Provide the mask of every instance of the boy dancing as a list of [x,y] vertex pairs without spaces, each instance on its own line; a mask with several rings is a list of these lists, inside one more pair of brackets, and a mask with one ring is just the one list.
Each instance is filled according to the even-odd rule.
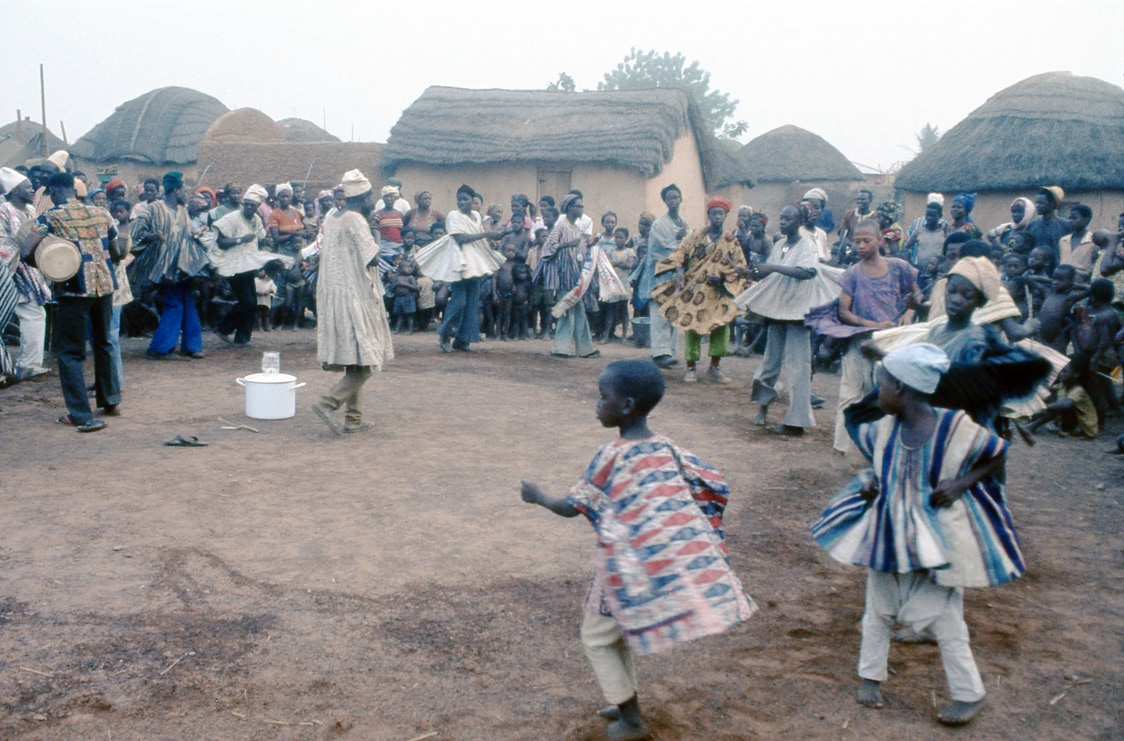
[[600,397],[595,414],[603,426],[619,428],[620,438],[601,447],[582,478],[565,497],[550,497],[537,483],[522,482],[522,501],[538,504],[563,517],[585,515],[598,534],[593,581],[585,599],[581,635],[583,645],[609,706],[598,713],[609,720],[608,737],[613,741],[646,739],[650,733],[640,714],[632,655],[665,651],[680,643],[727,630],[749,618],[756,609],[729,565],[722,521],[729,488],[718,471],[665,437],[653,434],[646,423],[649,414],[662,398],[665,386],[659,367],[647,359],[609,363],[598,380]]
[[873,466],[832,499],[820,520],[811,527],[814,538],[835,560],[869,567],[858,672],[862,680],[856,700],[866,707],[881,708],[885,704],[879,686],[886,678],[891,632],[895,620],[937,640],[953,701],[938,712],[938,720],[951,726],[969,723],[984,703],[984,688],[969,645],[969,634],[963,615],[963,588],[1002,584],[1023,575],[1025,568],[1001,481],[997,477],[1005,460],[1006,442],[975,422],[963,411],[933,408],[930,398],[951,363],[944,351],[930,343],[917,343],[886,354],[879,372],[879,405],[888,416],[853,429],[853,440]]

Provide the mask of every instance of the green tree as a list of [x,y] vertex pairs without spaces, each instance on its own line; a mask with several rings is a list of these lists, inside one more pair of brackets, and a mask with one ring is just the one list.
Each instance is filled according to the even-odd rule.
[[567,73],[563,71],[559,73],[558,77],[555,81],[548,83],[546,90],[554,92],[575,92],[576,88],[573,78]]
[[736,110],[738,102],[726,93],[710,89],[710,73],[700,68],[697,60],[688,64],[684,55],[638,50],[633,48],[621,63],[612,71],[604,75],[604,80],[597,85],[599,91],[639,89],[657,87],[673,87],[683,89],[691,95],[706,125],[718,136],[732,139],[744,134],[748,127],[744,121],[727,123]]
[[916,136],[919,153],[924,152],[939,140],[941,134],[938,128],[926,123],[922,130]]

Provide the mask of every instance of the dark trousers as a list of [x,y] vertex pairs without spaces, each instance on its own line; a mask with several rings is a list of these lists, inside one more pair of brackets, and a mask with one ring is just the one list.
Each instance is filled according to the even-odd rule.
[[224,318],[218,328],[218,332],[227,335],[234,331],[234,341],[240,343],[248,343],[251,338],[257,310],[257,300],[255,284],[256,271],[248,271],[228,277],[228,284],[237,303]]
[[77,424],[87,424],[93,419],[84,372],[84,363],[86,356],[87,326],[91,336],[94,358],[94,372],[97,407],[120,404],[120,390],[114,365],[112,345],[109,338],[109,328],[112,316],[112,295],[97,298],[59,296],[58,301],[56,336],[59,373],[64,400],[71,420]]
[[449,287],[450,292],[448,304],[445,309],[444,320],[439,330],[440,337],[455,337],[459,344],[465,346],[479,341],[481,278],[473,278],[452,283]]

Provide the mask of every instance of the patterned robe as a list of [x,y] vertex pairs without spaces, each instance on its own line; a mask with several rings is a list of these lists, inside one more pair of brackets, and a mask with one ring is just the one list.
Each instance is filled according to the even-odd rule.
[[[699,229],[684,239],[670,256],[658,262],[655,268],[656,276],[680,268],[684,271],[685,285],[681,291],[675,281],[669,281],[654,288],[652,296],[660,305],[660,311],[672,326],[703,335],[731,323],[739,313],[732,299],[742,290],[741,280],[736,276],[736,268],[746,266],[744,254],[733,232],[723,235],[716,241],[712,239],[708,229]],[[723,281],[720,286],[712,286],[707,281],[707,276],[716,275]]]

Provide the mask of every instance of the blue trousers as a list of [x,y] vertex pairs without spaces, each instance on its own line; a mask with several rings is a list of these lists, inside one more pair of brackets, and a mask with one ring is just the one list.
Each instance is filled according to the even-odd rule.
[[56,338],[58,346],[57,355],[60,380],[65,403],[70,417],[77,424],[86,424],[93,420],[84,372],[84,363],[86,356],[87,326],[92,338],[96,400],[98,407],[120,404],[120,393],[109,340],[109,328],[112,312],[112,295],[99,297],[58,297]]
[[466,346],[471,343],[479,341],[480,289],[482,278],[473,278],[451,283],[449,300],[444,312],[444,320],[439,330],[439,337],[454,337],[458,343]]
[[158,290],[164,303],[159,325],[148,348],[148,352],[160,355],[167,355],[174,351],[182,333],[181,353],[201,353],[203,348],[201,325],[191,290],[190,280],[173,285],[161,285]]

